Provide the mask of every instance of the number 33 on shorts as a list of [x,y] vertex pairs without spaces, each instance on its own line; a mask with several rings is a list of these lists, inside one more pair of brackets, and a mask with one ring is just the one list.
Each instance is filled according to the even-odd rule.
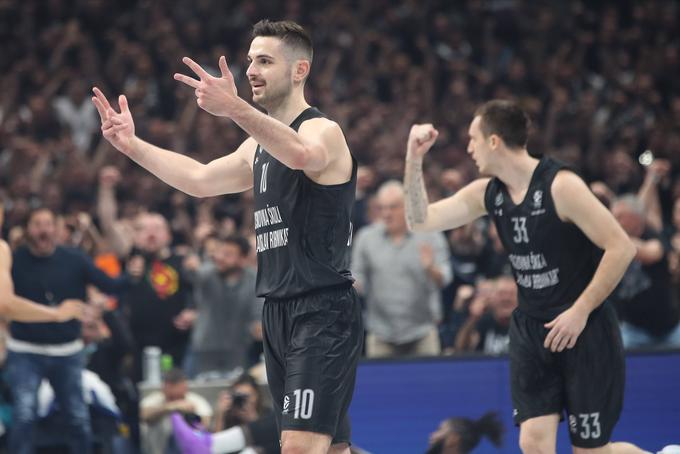
[[596,439],[600,437],[601,433],[599,418],[599,412],[593,413],[585,413],[576,415],[570,414],[569,417],[569,423],[570,429],[573,434],[577,434],[583,439]]
[[[292,392],[293,408],[293,419],[310,419],[312,415],[314,399],[314,391],[311,389],[297,389]],[[283,401],[283,414],[289,414],[291,410],[291,399],[290,394],[285,394]]]

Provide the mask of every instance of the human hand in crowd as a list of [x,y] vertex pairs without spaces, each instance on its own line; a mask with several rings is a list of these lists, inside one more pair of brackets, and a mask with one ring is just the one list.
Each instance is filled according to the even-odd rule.
[[79,212],[76,216],[76,221],[78,229],[83,232],[89,230],[92,225],[92,219],[90,214],[86,212]]
[[117,186],[121,179],[121,176],[119,171],[116,167],[112,166],[106,166],[101,169],[99,176],[99,185],[104,188],[111,189]]
[[462,312],[465,308],[466,304],[473,298],[475,294],[475,290],[474,286],[470,285],[461,285],[457,290],[456,295],[453,302],[453,307],[455,311]]
[[73,319],[83,320],[86,312],[87,306],[85,303],[80,300],[74,299],[65,299],[60,305],[56,307],[57,315],[57,322],[64,322]]
[[427,243],[422,243],[419,247],[420,258],[421,264],[425,270],[429,270],[434,266],[435,256],[433,247]]
[[672,166],[670,160],[664,159],[656,158],[652,163],[647,166],[646,171],[646,178],[649,179],[655,183],[665,180],[670,174]]
[[184,309],[173,319],[173,323],[176,328],[182,331],[186,331],[192,327],[197,317],[197,311],[193,309]]
[[258,321],[251,323],[249,331],[253,339],[257,341],[262,341],[263,339],[263,330],[262,323]]
[[188,271],[197,271],[201,264],[201,259],[197,254],[193,253],[189,253],[183,260],[183,268]]
[[111,143],[114,147],[125,154],[131,153],[131,143],[135,135],[135,125],[125,95],[120,95],[118,99],[120,112],[115,111],[101,90],[94,86],[93,91],[95,95],[92,100],[96,107],[101,119],[101,129],[105,139]]
[[137,280],[141,279],[144,273],[145,269],[145,264],[146,266],[145,260],[142,256],[138,255],[133,255],[130,259],[127,264],[127,272],[133,279]]
[[233,402],[232,396],[229,391],[223,391],[219,393],[218,399],[216,405],[216,414],[223,414],[230,410],[232,406]]
[[478,292],[478,293],[472,300],[468,308],[469,317],[474,320],[478,320],[482,317],[486,310],[488,306],[490,296]]
[[239,99],[236,86],[232,75],[228,68],[225,57],[221,56],[219,60],[219,66],[221,73],[221,77],[215,77],[210,75],[199,65],[187,56],[181,60],[199,77],[199,81],[183,74],[175,73],[174,79],[194,88],[198,106],[215,116],[230,116],[235,101]]
[[194,238],[197,243],[201,244],[208,236],[214,232],[215,228],[212,222],[199,222],[197,226],[195,227],[194,232]]
[[165,407],[168,412],[193,413],[195,412],[195,405],[186,399],[180,399],[182,400],[171,401],[166,403]]
[[422,159],[425,154],[429,150],[436,140],[439,134],[432,124],[414,124],[411,128],[407,143],[407,159]]
[[101,312],[103,312],[111,309],[110,304],[110,297],[97,289],[96,287],[92,286],[87,286],[87,293],[88,307],[93,308]]
[[573,348],[579,336],[585,327],[589,314],[589,312],[576,305],[574,305],[563,312],[550,322],[543,325],[550,330],[547,335],[544,342],[544,347],[549,349],[553,352],[562,352],[563,350]]

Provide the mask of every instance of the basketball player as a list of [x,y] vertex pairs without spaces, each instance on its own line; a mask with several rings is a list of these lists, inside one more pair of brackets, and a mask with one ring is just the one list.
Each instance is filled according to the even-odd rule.
[[[85,305],[81,300],[69,299],[65,300],[57,306],[52,307],[34,302],[15,294],[11,273],[12,263],[12,254],[9,246],[4,240],[0,239],[0,317],[15,321],[28,323],[45,322],[65,322],[74,318],[82,320],[85,310]],[[4,202],[0,201],[0,230],[4,220]]]
[[201,197],[240,192],[254,187],[256,242],[258,262],[257,295],[265,298],[263,320],[266,369],[281,435],[282,451],[286,453],[348,453],[350,437],[347,411],[352,395],[363,333],[360,311],[349,270],[351,235],[350,215],[354,200],[357,167],[339,126],[306,102],[303,91],[312,60],[312,42],[305,30],[291,21],[272,22],[265,20],[255,24],[248,58],[250,63],[246,73],[252,89],[252,100],[267,110],[267,116],[239,97],[224,56],[219,61],[221,76],[213,77],[188,57],[183,60],[199,79],[176,73],[175,78],[194,89],[198,105],[212,115],[228,117],[250,135],[235,152],[204,165],[186,156],[156,147],[136,137],[132,118],[125,96],[119,96],[120,112],[116,112],[100,90],[95,88],[93,100],[101,116],[103,136],[119,150],[170,185],[189,194]]
[[408,224],[415,230],[445,230],[455,228],[488,214],[495,224],[510,260],[518,287],[519,307],[513,314],[510,329],[510,369],[514,420],[520,427],[520,447],[524,453],[555,453],[558,422],[566,409],[573,451],[579,453],[642,453],[630,444],[609,443],[610,436],[621,410],[624,386],[624,356],[615,312],[605,299],[615,287],[635,254],[635,247],[611,215],[576,174],[549,158],[536,159],[528,154],[526,147],[529,123],[528,117],[515,103],[503,101],[490,101],[478,109],[470,126],[468,151],[482,174],[492,176],[474,181],[450,197],[432,204],[428,203],[422,172],[423,157],[436,140],[438,134],[431,124],[413,125],[408,139],[405,178]]

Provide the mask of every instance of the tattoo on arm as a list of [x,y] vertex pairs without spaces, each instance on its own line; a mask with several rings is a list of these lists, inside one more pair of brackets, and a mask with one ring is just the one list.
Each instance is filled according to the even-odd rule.
[[406,218],[408,226],[412,228],[416,225],[424,223],[427,217],[428,201],[427,194],[424,182],[422,168],[422,161],[418,160],[407,160],[406,163],[404,187],[405,192],[406,212]]

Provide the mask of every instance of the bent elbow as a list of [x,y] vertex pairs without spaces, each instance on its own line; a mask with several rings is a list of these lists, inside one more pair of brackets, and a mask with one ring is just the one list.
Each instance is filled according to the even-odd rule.
[[627,237],[625,243],[624,258],[625,262],[627,265],[631,263],[635,258],[637,255],[638,251],[636,245],[628,238]]
[[311,154],[307,149],[303,149],[296,152],[292,155],[290,160],[288,164],[292,170],[311,170],[309,169],[311,162]]

